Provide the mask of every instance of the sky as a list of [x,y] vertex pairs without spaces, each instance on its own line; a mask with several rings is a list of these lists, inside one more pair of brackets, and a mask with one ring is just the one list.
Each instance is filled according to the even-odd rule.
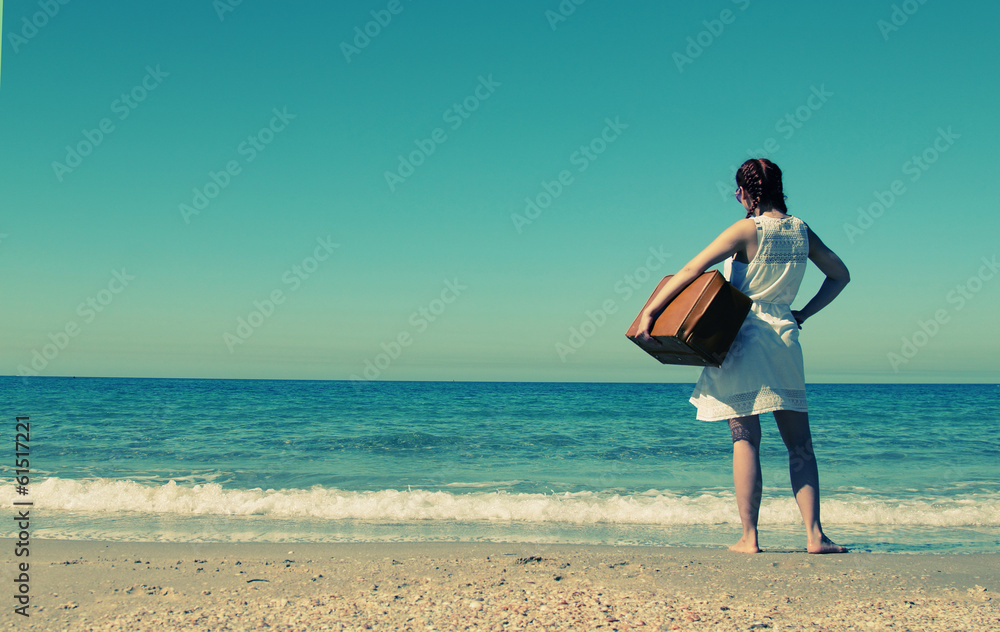
[[[394,0],[280,3],[245,0],[144,3],[7,0],[3,5],[0,69],[0,375],[221,378],[641,382],[695,382],[700,368],[660,365],[623,334],[663,276],[675,272],[745,212],[733,196],[735,169],[748,157],[768,157],[783,169],[789,212],[802,218],[848,266],[853,280],[840,297],[806,323],[801,334],[808,382],[997,382],[1000,378],[997,181],[998,5],[959,1],[806,3],[717,0],[705,4],[584,0],[489,3]],[[793,308],[801,308],[819,288],[823,276],[811,265]]]

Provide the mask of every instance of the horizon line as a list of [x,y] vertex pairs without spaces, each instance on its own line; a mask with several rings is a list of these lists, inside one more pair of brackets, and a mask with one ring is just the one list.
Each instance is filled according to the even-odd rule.
[[[184,377],[114,376],[38,375],[34,376],[0,375],[0,378],[17,378],[25,380],[39,378],[66,379],[116,379],[209,380],[252,381],[326,382],[369,383],[428,383],[513,384],[646,384],[695,384],[695,381],[580,381],[564,380],[560,381],[546,380],[458,380],[454,379],[418,380],[394,380],[382,379],[372,380],[308,378],[221,377]],[[893,382],[807,382],[805,384],[830,385],[986,385],[993,384],[1000,386],[999,382],[989,381],[976,382],[970,381],[958,382],[923,381]]]

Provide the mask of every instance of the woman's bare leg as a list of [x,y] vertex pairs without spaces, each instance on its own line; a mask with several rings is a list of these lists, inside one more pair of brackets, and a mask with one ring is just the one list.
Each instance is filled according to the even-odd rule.
[[846,548],[836,545],[825,536],[822,530],[820,519],[820,493],[818,469],[812,445],[807,413],[795,411],[775,411],[774,415],[780,432],[789,454],[789,468],[792,490],[804,522],[807,535],[807,552],[812,553],[832,553],[847,552]]
[[757,528],[762,489],[762,476],[759,458],[759,448],[761,437],[761,431],[758,415],[729,419],[729,424],[733,440],[733,474],[737,503],[743,528],[743,536],[730,550],[739,552],[752,553],[760,552]]

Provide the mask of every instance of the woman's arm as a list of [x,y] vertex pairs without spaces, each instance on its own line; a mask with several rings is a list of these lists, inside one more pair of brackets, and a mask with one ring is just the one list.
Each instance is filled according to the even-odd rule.
[[850,275],[847,267],[837,255],[824,244],[812,230],[808,228],[809,252],[808,257],[827,276],[817,293],[801,310],[793,311],[792,313],[799,325],[833,301],[850,281]]
[[653,323],[668,304],[689,284],[707,269],[739,251],[745,251],[749,243],[756,241],[756,226],[753,220],[745,219],[738,221],[724,231],[703,250],[686,264],[663,286],[641,314],[637,338],[648,343],[661,344],[649,335]]

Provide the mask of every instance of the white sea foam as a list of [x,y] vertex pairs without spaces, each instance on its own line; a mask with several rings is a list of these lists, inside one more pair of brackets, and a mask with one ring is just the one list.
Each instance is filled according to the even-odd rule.
[[512,480],[510,481],[494,481],[472,482],[453,482],[442,485],[442,487],[460,487],[465,488],[488,487],[498,487],[511,486],[527,482],[520,480]]
[[[217,483],[188,486],[171,481],[159,486],[127,480],[79,480],[52,478],[32,485],[30,499],[37,510],[81,512],[137,512],[174,515],[239,515],[294,519],[316,518],[373,521],[501,521],[529,523],[671,525],[740,524],[732,491],[714,491],[690,495],[654,490],[628,495],[588,491],[546,494],[491,491],[460,493],[414,489],[406,490],[350,491],[318,486],[307,489],[225,489]],[[1000,526],[1000,495],[983,493],[940,499],[906,499],[878,498],[856,493],[841,493],[823,499],[824,524],[963,526]],[[772,524],[799,524],[801,519],[793,501],[784,495],[764,498],[760,521]],[[2,484],[0,493],[13,498],[13,485]]]

